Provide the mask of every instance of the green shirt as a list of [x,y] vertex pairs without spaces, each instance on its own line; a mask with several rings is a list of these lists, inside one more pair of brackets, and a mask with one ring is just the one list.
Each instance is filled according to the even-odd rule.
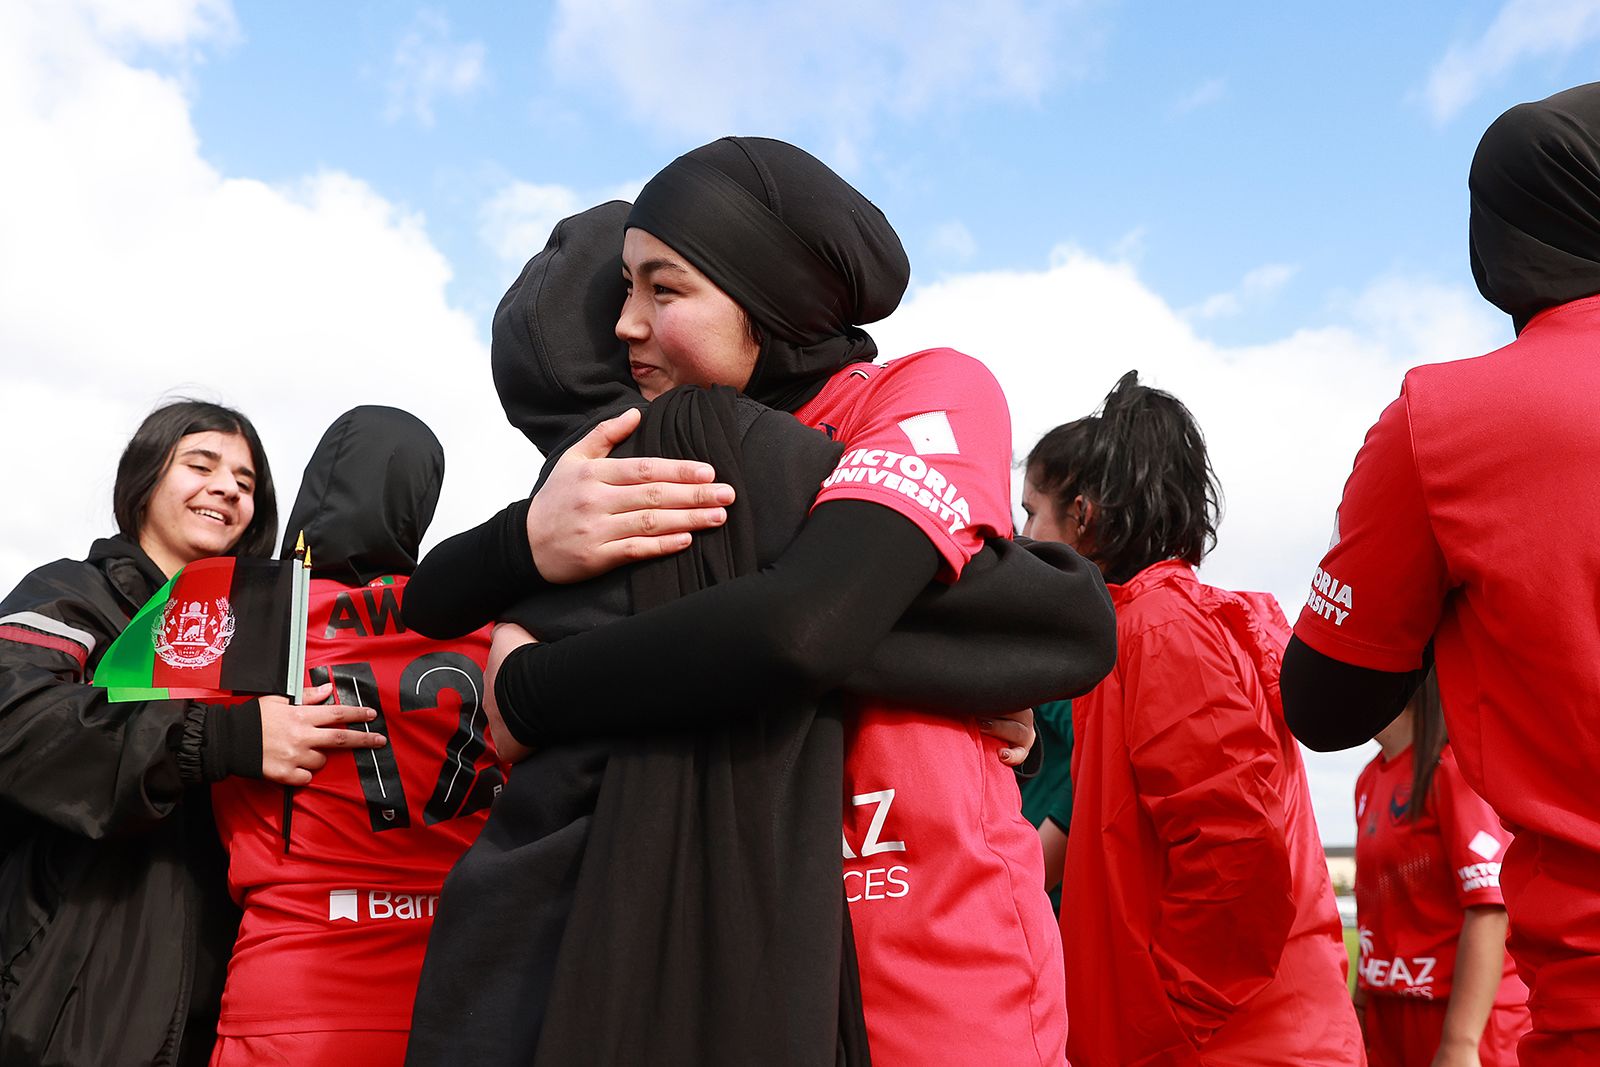
[[1038,735],[1037,743],[1042,747],[1043,763],[1039,773],[1030,779],[1019,779],[1023,815],[1037,828],[1047,816],[1065,832],[1069,825],[1072,805],[1071,759],[1073,744],[1073,733],[1070,700],[1061,700],[1040,705],[1035,710],[1035,728]]

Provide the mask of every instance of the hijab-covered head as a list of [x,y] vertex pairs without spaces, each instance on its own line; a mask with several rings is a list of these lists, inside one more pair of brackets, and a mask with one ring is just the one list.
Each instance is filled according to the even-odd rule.
[[793,145],[767,138],[729,138],[703,146],[677,158],[643,187],[625,224],[644,230],[680,253],[744,309],[763,336],[760,355],[745,393],[768,406],[794,411],[818,392],[831,374],[849,363],[872,359],[877,349],[861,325],[885,318],[897,307],[909,280],[909,263],[898,237],[880,210],[819,160]]
[[443,448],[428,426],[410,413],[393,407],[359,406],[341,415],[324,433],[306,467],[288,523],[280,557],[290,559],[302,530],[310,550],[314,575],[358,586],[382,575],[410,575],[417,566],[420,542],[433,517],[445,473]]
[[1471,199],[1470,248],[1473,273],[1482,296],[1511,316],[1519,333],[1537,312],[1600,292],[1600,82],[1560,92],[1540,101],[1520,104],[1501,115],[1483,135],[1471,165],[1469,183]]
[[543,251],[531,259],[500,302],[492,323],[491,365],[496,388],[508,418],[547,457],[557,454],[562,444],[597,422],[643,402],[630,376],[626,346],[615,335],[616,322],[626,294],[620,252],[629,204],[613,200],[558,222]]

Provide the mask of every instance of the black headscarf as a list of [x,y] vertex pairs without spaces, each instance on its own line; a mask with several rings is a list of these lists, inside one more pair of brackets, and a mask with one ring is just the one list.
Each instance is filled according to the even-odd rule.
[[615,326],[626,295],[620,251],[629,204],[613,200],[558,222],[543,251],[532,258],[501,300],[492,322],[491,363],[496,389],[509,420],[544,454],[551,458],[593,424],[642,401],[629,375],[626,346],[616,337]]
[[909,263],[898,237],[880,210],[819,160],[795,146],[773,139],[726,137],[678,157],[643,187],[625,223],[644,230],[679,252],[745,310],[762,333],[761,352],[745,394],[770,407],[794,411],[818,393],[830,375],[849,363],[872,360],[877,350],[872,338],[858,326],[885,318],[897,307],[909,280]]
[[416,567],[420,542],[434,514],[444,474],[444,450],[426,423],[401,409],[361,405],[341,415],[324,434],[307,465],[289,518],[281,556],[289,559],[302,529],[309,544],[314,575],[358,586],[386,574],[409,575]]
[[1482,296],[1511,316],[1519,333],[1537,312],[1600,292],[1600,82],[1561,91],[1541,101],[1520,104],[1501,115],[1486,131],[1475,154],[1469,176],[1471,200],[1470,249],[1473,274]]

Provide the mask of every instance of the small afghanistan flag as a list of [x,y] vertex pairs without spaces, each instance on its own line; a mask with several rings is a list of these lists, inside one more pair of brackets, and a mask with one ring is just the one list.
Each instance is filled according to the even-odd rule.
[[107,688],[110,701],[166,699],[213,699],[239,695],[298,695],[298,680],[304,669],[307,569],[301,559],[283,561],[248,558],[219,557],[199,560],[182,568],[139,611],[97,664],[92,685]]

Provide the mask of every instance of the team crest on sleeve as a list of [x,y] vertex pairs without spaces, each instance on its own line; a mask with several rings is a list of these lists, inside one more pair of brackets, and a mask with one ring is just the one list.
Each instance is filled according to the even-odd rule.
[[1487,861],[1494,859],[1501,849],[1501,844],[1495,837],[1485,831],[1479,830],[1468,843],[1467,848]]
[[196,601],[167,603],[153,628],[155,652],[163,662],[175,668],[197,669],[210,665],[223,655],[235,631],[236,619],[226,598],[218,598],[207,604]]
[[908,418],[897,423],[899,427],[906,435],[917,455],[959,455],[960,451],[946,411],[934,411]]

